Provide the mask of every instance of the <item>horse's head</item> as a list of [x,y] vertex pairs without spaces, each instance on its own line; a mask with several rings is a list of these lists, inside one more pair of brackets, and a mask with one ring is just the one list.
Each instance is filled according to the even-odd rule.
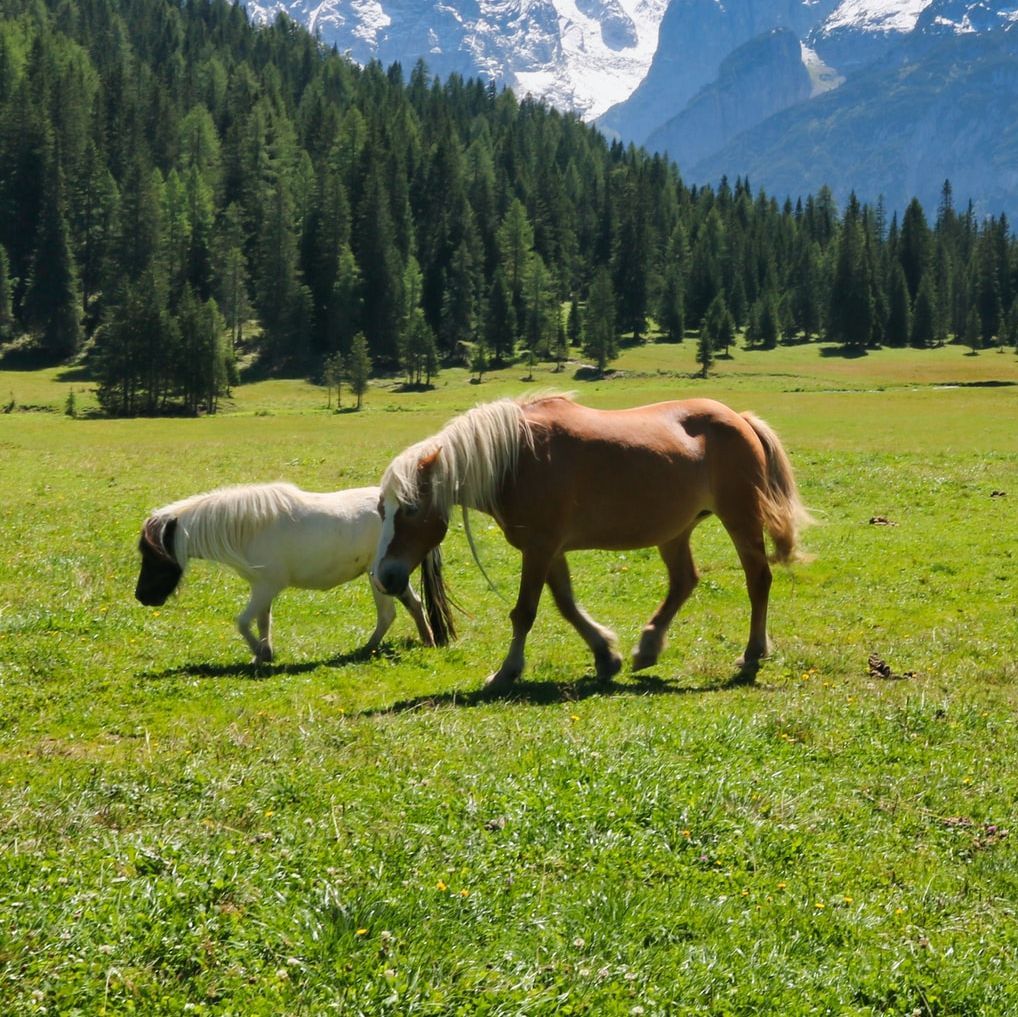
[[145,606],[162,606],[179,584],[184,570],[173,555],[173,546],[177,523],[175,517],[165,521],[153,515],[144,524],[139,542],[139,550],[141,554],[141,567],[135,591],[135,598]]
[[437,645],[444,645],[455,636],[455,627],[443,578],[440,545],[448,529],[449,511],[435,496],[435,472],[441,451],[439,447],[411,462],[412,469],[394,470],[392,466],[383,477],[379,507],[382,518],[382,529],[370,575],[376,588],[391,596],[398,596],[408,589],[410,575],[421,566],[421,584],[426,613]]
[[417,460],[412,476],[404,475],[399,482],[390,470],[383,479],[379,508],[382,519],[382,528],[371,573],[375,585],[384,593],[395,597],[405,591],[411,574],[442,541],[448,529],[448,510],[436,504],[434,493],[434,474],[441,450],[436,449]]

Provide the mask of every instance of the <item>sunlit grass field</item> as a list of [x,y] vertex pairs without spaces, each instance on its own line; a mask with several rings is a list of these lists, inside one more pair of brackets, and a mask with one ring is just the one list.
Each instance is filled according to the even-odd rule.
[[[1018,360],[1013,352],[885,351],[849,360],[810,346],[736,354],[700,380],[691,343],[629,348],[604,381],[575,380],[575,370],[509,368],[472,385],[465,371],[443,371],[430,393],[402,393],[395,382],[375,382],[360,413],[327,411],[324,391],[299,380],[241,385],[213,419],[97,420],[88,383],[57,371],[0,373],[0,545],[0,1014],[463,1015],[1007,1014],[1018,1012],[1017,724]],[[805,535],[814,561],[776,573],[770,615],[775,651],[752,686],[730,683],[748,628],[748,605],[735,552],[715,520],[693,538],[701,579],[656,669],[599,687],[586,649],[546,597],[528,646],[528,672],[512,699],[488,703],[476,693],[507,647],[509,605],[479,576],[456,518],[443,548],[461,636],[449,650],[422,649],[402,611],[381,656],[358,656],[375,620],[365,580],[323,594],[288,591],[275,604],[276,664],[255,670],[233,625],[247,586],[223,567],[195,561],[178,596],[156,611],[133,601],[139,525],[153,507],[221,484],[282,479],[321,490],[375,483],[391,456],[479,400],[552,387],[604,408],[703,394],[758,412],[782,434],[819,525]],[[653,552],[575,554],[572,572],[580,601],[630,648],[664,591],[664,571]],[[519,560],[484,516],[473,517],[480,555],[503,597],[513,599]],[[885,661],[894,678],[870,674],[871,653]],[[79,417],[63,413],[72,388]]]

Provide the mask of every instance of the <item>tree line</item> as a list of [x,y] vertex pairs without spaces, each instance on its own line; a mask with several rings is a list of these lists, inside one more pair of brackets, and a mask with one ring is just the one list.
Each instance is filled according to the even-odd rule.
[[704,367],[741,332],[756,347],[821,338],[859,349],[880,345],[924,347],[958,339],[975,348],[1018,341],[1018,246],[1004,215],[981,218],[956,206],[949,182],[932,217],[914,200],[899,217],[851,196],[841,210],[828,190],[782,203],[742,180],[690,187],[666,158],[611,141],[575,117],[479,80],[431,78],[425,64],[357,67],[282,15],[270,26],[253,27],[243,8],[226,0],[6,0],[0,31],[0,344],[5,356],[54,363],[79,358],[94,372],[103,408],[115,414],[212,411],[236,375],[238,359],[322,377],[349,369],[401,372],[408,383],[426,385],[444,363],[467,362],[478,372],[517,357],[565,360],[577,346],[603,370],[623,337],[677,341],[695,330]]

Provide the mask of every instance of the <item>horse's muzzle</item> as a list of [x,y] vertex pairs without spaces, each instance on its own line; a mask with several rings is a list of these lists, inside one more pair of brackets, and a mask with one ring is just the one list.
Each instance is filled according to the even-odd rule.
[[390,561],[382,564],[372,577],[372,581],[380,591],[390,596],[397,596],[407,589],[409,582],[409,570],[403,563],[396,561]]

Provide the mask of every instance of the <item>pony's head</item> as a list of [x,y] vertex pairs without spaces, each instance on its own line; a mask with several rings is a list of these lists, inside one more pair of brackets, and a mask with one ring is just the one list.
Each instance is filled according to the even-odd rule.
[[141,566],[135,592],[136,599],[145,606],[161,606],[176,589],[183,574],[183,569],[174,555],[173,548],[177,525],[177,519],[153,515],[148,518],[143,526],[138,546],[141,554]]

